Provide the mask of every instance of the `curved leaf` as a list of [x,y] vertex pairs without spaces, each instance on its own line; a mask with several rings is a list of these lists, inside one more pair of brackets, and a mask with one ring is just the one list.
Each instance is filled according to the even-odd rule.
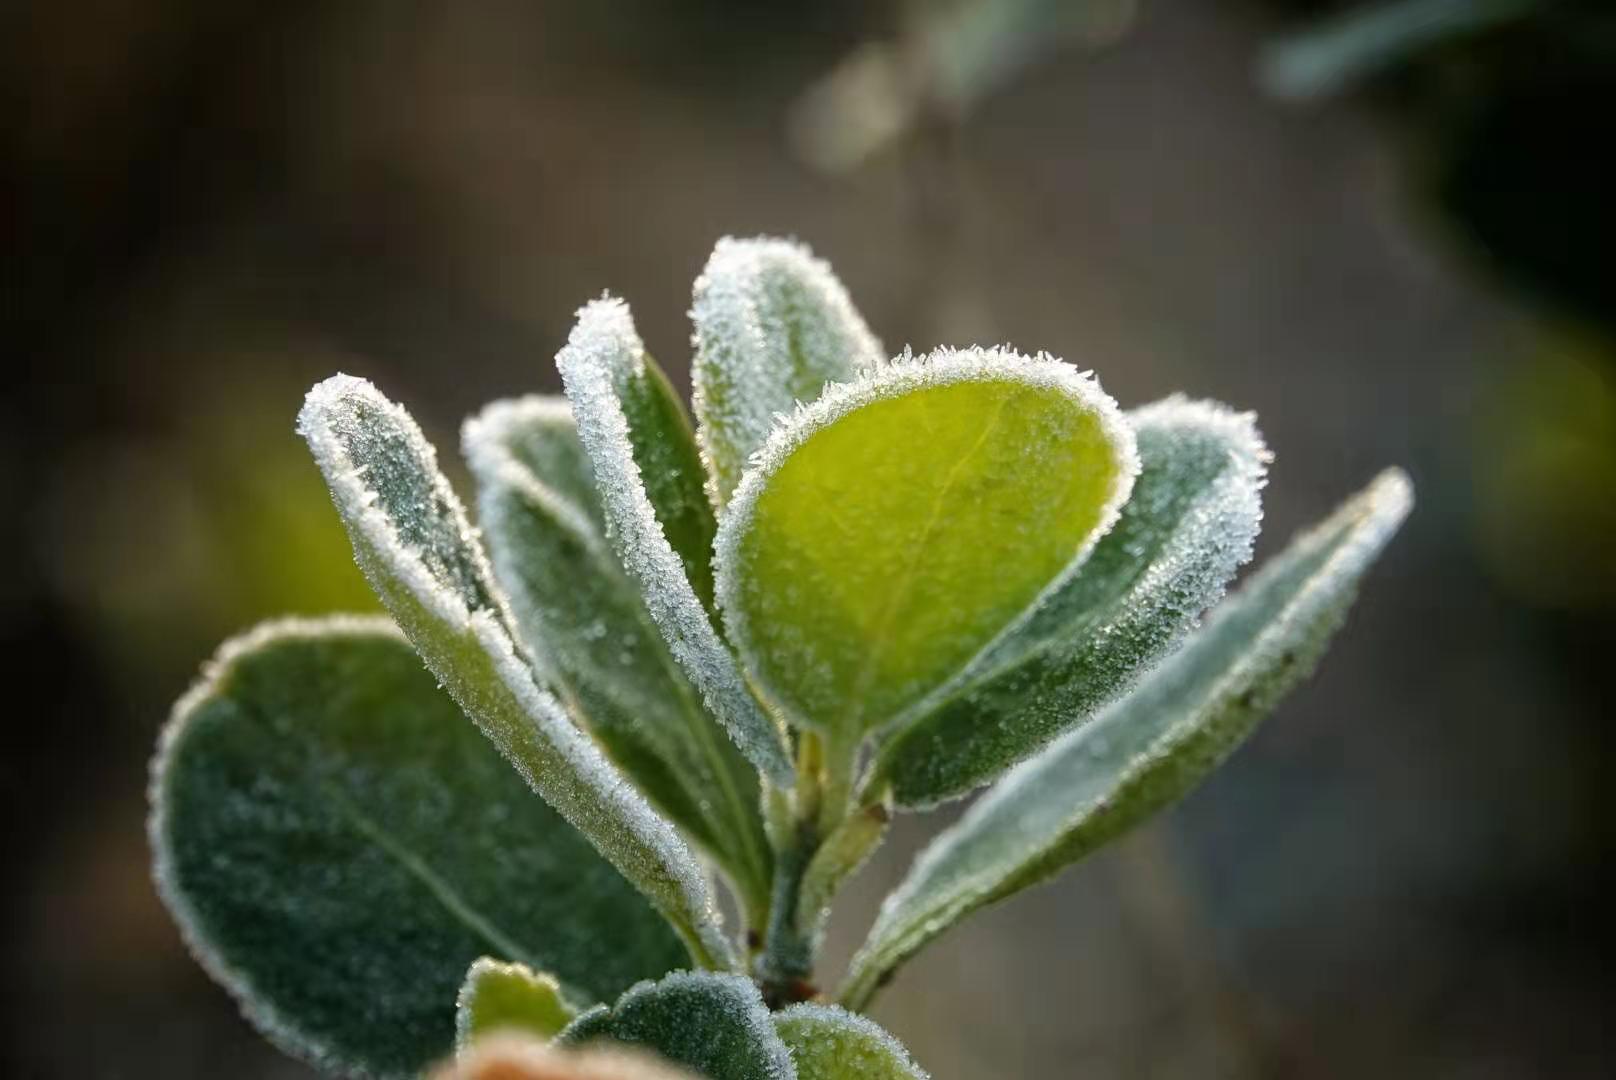
[[598,501],[581,502],[573,484],[578,470],[589,467],[565,400],[533,397],[491,405],[464,427],[463,445],[479,487],[479,517],[496,572],[523,635],[553,673],[553,682],[571,699],[611,755],[653,802],[731,874],[754,921],[766,912],[772,862],[762,828],[757,774],[701,706],[696,694],[668,652],[639,593],[608,544]]
[[658,815],[569,717],[551,693],[539,685],[513,631],[514,621],[455,495],[436,467],[435,453],[408,414],[363,380],[337,375],[312,389],[298,422],[325,477],[365,575],[428,666],[452,696],[530,784],[656,905],[681,933],[699,966],[728,966],[733,960],[706,876],[675,828]]
[[647,607],[672,654],[701,695],[706,707],[722,724],[748,760],[783,787],[791,783],[793,771],[778,724],[767,715],[747,687],[669,543],[651,500],[635,452],[636,438],[619,387],[645,366],[645,352],[625,304],[603,299],[581,308],[576,327],[557,359],[582,442],[592,464],[610,536],[623,565],[640,586]]
[[892,363],[852,384],[839,385],[777,429],[743,481],[721,523],[716,552],[719,600],[731,637],[756,682],[796,719],[848,741],[883,723],[956,671],[1040,595],[1060,584],[1115,519],[1137,471],[1133,436],[1112,402],[1089,377],[1050,357],[1031,359],[1004,350],[943,351],[924,359]]
[[902,1044],[874,1022],[835,1006],[798,1004],[774,1015],[776,1030],[791,1051],[799,1080],[927,1080],[927,1074],[915,1064]]
[[840,1000],[860,1009],[906,958],[970,912],[1048,878],[1184,795],[1239,744],[1287,691],[1306,676],[1345,617],[1359,580],[1409,511],[1412,493],[1406,476],[1393,469],[1321,524],[1298,538],[1216,611],[1206,625],[1132,693],[1007,776],[919,855],[904,882],[887,898],[864,946],[856,956]]
[[474,961],[468,970],[456,1000],[455,1017],[455,1043],[461,1050],[495,1032],[518,1031],[546,1038],[554,1037],[578,1015],[565,998],[559,983],[550,973],[538,972],[519,962],[507,963],[485,956]]
[[953,678],[900,719],[878,753],[867,783],[873,791],[890,785],[897,804],[913,808],[964,795],[1030,755],[1128,688],[1136,677],[1181,640],[1250,555],[1261,521],[1261,493],[1268,454],[1249,414],[1236,414],[1219,405],[1174,397],[1129,413],[1141,463],[1140,473],[1113,529],[1100,540],[1080,570],[1009,628]]
[[861,369],[884,360],[882,346],[869,330],[830,267],[802,245],[786,240],[721,238],[695,284],[693,310],[695,355],[691,368],[694,410],[699,422],[697,435],[709,472],[709,492],[715,505],[723,507],[740,481],[750,456],[763,445],[778,416],[819,397],[828,383],[848,381]]
[[450,1050],[454,1037],[453,999],[469,963],[486,952],[552,970],[585,995],[607,996],[681,961],[684,949],[655,911],[576,831],[537,798],[437,686],[401,634],[382,619],[335,618],[269,624],[223,647],[200,684],[178,702],[153,763],[150,830],[158,888],[199,962],[241,1002],[245,1014],[278,1046],[330,1069],[379,1075],[411,1075]]
[[676,972],[655,983],[643,983],[629,990],[611,1008],[599,1007],[582,1015],[557,1038],[564,1045],[584,1045],[605,1039],[646,1047],[673,1062],[688,1067],[713,1080],[795,1080],[789,1051],[774,1030],[771,1015],[752,980],[731,974]]

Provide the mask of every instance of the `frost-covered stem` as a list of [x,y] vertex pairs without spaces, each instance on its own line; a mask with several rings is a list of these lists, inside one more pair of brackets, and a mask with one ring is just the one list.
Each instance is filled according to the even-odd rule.
[[825,744],[816,732],[806,731],[799,738],[795,788],[789,800],[791,814],[785,828],[772,838],[777,847],[769,919],[762,952],[755,962],[755,975],[770,1007],[779,1007],[814,996],[811,980],[818,942],[813,926],[805,926],[801,910],[802,881],[822,840],[819,824],[823,804]]

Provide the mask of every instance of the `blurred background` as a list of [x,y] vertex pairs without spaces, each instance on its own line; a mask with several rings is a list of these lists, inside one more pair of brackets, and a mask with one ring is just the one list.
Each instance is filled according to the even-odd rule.
[[[0,946],[6,1077],[307,1076],[260,1042],[185,954],[147,879],[145,763],[169,705],[221,638],[271,614],[373,607],[292,420],[306,386],[337,369],[367,376],[408,406],[452,460],[459,420],[490,397],[559,387],[552,360],[577,306],[607,288],[630,299],[650,348],[684,381],[690,283],[720,234],[791,233],[831,260],[888,347],[1009,342],[1091,366],[1125,406],[1180,390],[1255,409],[1276,456],[1260,558],[1390,463],[1413,472],[1421,501],[1321,671],[1216,778],[1172,814],[1054,884],[973,919],[905,970],[875,1011],[937,1077],[1607,1077],[1616,1053],[1609,1021],[1616,623],[1616,19],[1608,4],[1538,0],[1217,0],[962,0],[756,4],[727,0],[237,2],[233,0],[17,0],[0,14],[6,352],[0,491],[6,502],[0,628],[13,696],[0,773],[7,822]],[[842,963],[935,819],[909,819],[858,881],[833,927],[829,963]]]

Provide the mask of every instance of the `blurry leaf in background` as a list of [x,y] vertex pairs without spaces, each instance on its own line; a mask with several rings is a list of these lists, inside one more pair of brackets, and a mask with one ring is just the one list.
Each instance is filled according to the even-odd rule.
[[800,97],[790,119],[790,137],[797,154],[810,164],[831,174],[850,170],[934,116],[958,116],[1027,67],[1066,46],[1100,47],[1118,39],[1131,25],[1136,9],[1135,0],[917,0],[903,5],[904,17],[897,41],[865,42]]
[[1405,61],[1422,51],[1460,37],[1505,25],[1541,6],[1546,0],[1397,0],[1358,5],[1309,29],[1281,38],[1266,48],[1259,61],[1259,78],[1266,90],[1277,97],[1300,101],[1313,100],[1353,88],[1358,82]]
[[1552,608],[1587,609],[1616,605],[1616,564],[1612,544],[1616,534],[1616,353],[1608,346],[1588,340],[1551,339],[1538,345],[1536,353],[1493,385],[1478,409],[1475,461],[1478,542],[1492,573],[1529,603]]

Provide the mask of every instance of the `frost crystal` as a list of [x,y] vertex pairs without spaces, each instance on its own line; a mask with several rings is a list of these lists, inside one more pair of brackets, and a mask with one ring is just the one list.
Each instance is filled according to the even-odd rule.
[[650,614],[667,642],[670,651],[747,759],[778,783],[789,785],[793,772],[777,725],[762,709],[745,684],[728,649],[721,642],[662,529],[633,456],[628,425],[615,387],[619,369],[637,370],[644,362],[644,349],[625,303],[605,298],[581,308],[575,328],[557,359],[581,438],[592,464],[610,536],[625,568],[639,582]]
[[802,245],[785,240],[721,238],[695,285],[691,316],[694,326],[693,403],[698,422],[698,438],[708,465],[710,495],[718,508],[727,502],[754,450],[763,443],[778,416],[819,397],[827,383],[846,381],[885,357],[880,343],[869,330],[830,267]]

